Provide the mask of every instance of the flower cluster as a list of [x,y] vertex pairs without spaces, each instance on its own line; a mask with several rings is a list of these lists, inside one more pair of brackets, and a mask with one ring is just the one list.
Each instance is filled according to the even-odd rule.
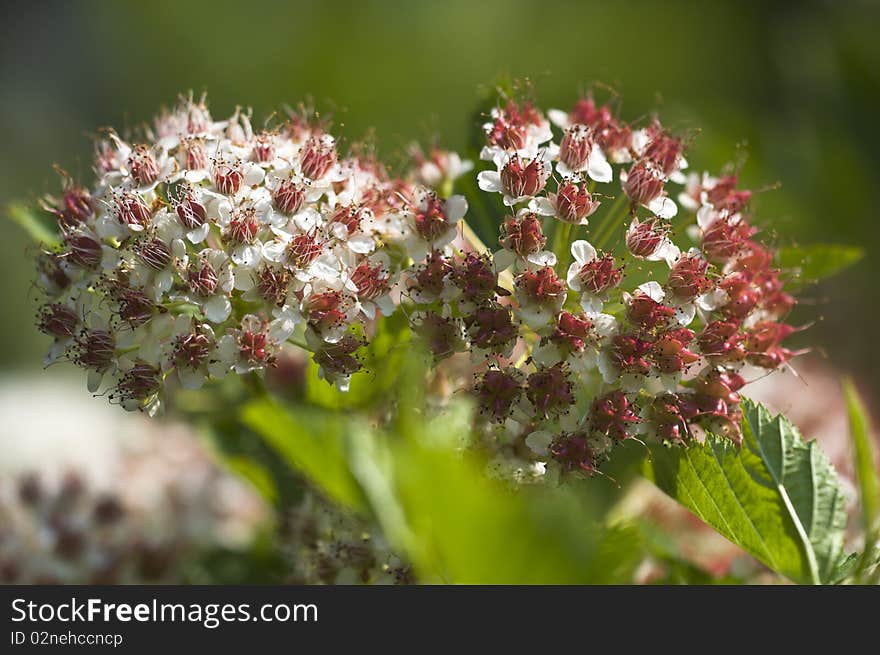
[[57,218],[63,243],[40,257],[40,283],[49,298],[38,314],[39,328],[56,339],[50,358],[65,357],[88,370],[92,390],[106,378],[110,396],[128,408],[154,408],[170,375],[189,388],[231,371],[245,373],[272,365],[285,342],[309,349],[323,376],[343,389],[362,365],[358,357],[377,319],[403,306],[415,340],[433,355],[436,367],[469,371],[465,385],[479,404],[481,434],[514,459],[504,465],[525,480],[551,470],[596,473],[616,443],[649,437],[686,444],[700,428],[739,440],[739,394],[747,379],[784,366],[796,353],[782,344],[796,329],[784,321],[794,305],[771,248],[757,240],[751,220],[751,192],[737,188],[737,176],[687,173],[686,139],[669,131],[656,119],[628,124],[588,95],[567,111],[543,111],[531,102],[504,98],[488,115],[480,158],[490,167],[476,176],[487,206],[500,206],[498,249],[486,247],[462,219],[468,209],[464,197],[451,195],[452,181],[472,166],[452,153],[412,149],[412,171],[395,178],[361,146],[342,158],[325,125],[296,113],[274,128],[254,131],[248,114],[238,109],[230,119],[214,123],[203,103],[184,98],[173,112],[163,114],[140,142],[131,145],[112,133],[97,146],[97,184],[89,191],[67,180],[62,197],[45,203]]
[[437,151],[417,159],[413,174],[396,179],[362,147],[345,158],[326,126],[305,112],[293,112],[279,125],[254,130],[249,113],[238,108],[228,120],[214,121],[204,102],[188,97],[161,115],[135,139],[125,141],[112,131],[96,144],[96,183],[88,189],[66,177],[62,196],[45,200],[44,207],[56,217],[60,235],[58,247],[46,249],[39,259],[39,285],[48,297],[36,316],[39,329],[54,339],[48,362],[64,358],[87,370],[91,391],[103,387],[110,398],[124,407],[154,412],[171,377],[187,388],[199,388],[206,379],[259,370],[272,365],[288,340],[312,351],[324,377],[345,389],[351,374],[361,367],[356,353],[364,345],[367,324],[394,311],[392,296],[401,270],[433,248],[450,242],[467,206],[461,198],[439,199],[426,183],[441,185],[468,168],[457,156]]
[[299,506],[294,509],[282,534],[282,542],[292,561],[293,573],[288,582],[295,584],[362,584],[397,585],[414,584],[416,580],[412,567],[393,552],[379,531],[370,527],[362,518],[340,509],[315,494],[307,492]]
[[682,444],[693,438],[696,426],[740,440],[739,393],[747,379],[785,365],[796,353],[781,344],[796,329],[783,322],[796,301],[785,291],[773,250],[755,239],[757,230],[749,223],[751,192],[737,188],[737,176],[686,175],[685,140],[667,131],[656,118],[641,127],[618,120],[611,109],[586,96],[569,111],[551,110],[546,115],[530,102],[506,100],[491,112],[481,157],[492,166],[477,176],[481,190],[499,195],[510,212],[500,225],[500,250],[493,254],[468,254],[460,261],[434,259],[421,272],[417,287],[423,296],[429,282],[442,307],[419,318],[436,356],[463,349],[486,356],[472,387],[492,442],[522,458],[530,468],[517,467],[518,475],[553,461],[556,470],[595,474],[615,444],[628,439],[653,438]]
[[[249,487],[221,469],[188,431],[151,429],[130,436],[126,448],[113,449],[111,459],[105,460],[106,451],[99,453],[98,461],[109,461],[118,478],[108,483],[94,467],[69,464],[58,467],[51,453],[44,453],[40,462],[14,474],[10,472],[0,481],[0,581],[4,584],[134,584],[179,582],[184,570],[204,554],[218,547],[237,550],[247,548],[265,519],[265,507]],[[118,431],[112,435],[118,445]]]

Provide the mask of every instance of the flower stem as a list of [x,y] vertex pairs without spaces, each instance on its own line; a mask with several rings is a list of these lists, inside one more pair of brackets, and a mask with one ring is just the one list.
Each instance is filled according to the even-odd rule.
[[606,242],[613,233],[615,227],[618,226],[620,220],[626,215],[628,208],[625,194],[620,193],[612,205],[609,209],[604,220],[595,234],[592,241],[592,245],[598,249],[602,249],[606,246]]
[[559,271],[564,272],[567,268],[572,224],[560,221],[561,224],[557,226],[554,237],[553,251],[556,255],[557,259],[557,266]]

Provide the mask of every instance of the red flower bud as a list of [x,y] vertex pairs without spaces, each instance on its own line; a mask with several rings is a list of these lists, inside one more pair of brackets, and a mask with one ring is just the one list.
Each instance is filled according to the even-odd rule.
[[580,224],[598,209],[600,202],[594,201],[586,186],[576,184],[569,179],[560,184],[556,194],[550,196],[556,211],[556,217],[565,222],[573,224]]
[[646,205],[661,195],[663,191],[664,179],[661,171],[649,161],[642,159],[633,164],[628,173],[627,178],[622,188],[633,204],[638,205]]
[[542,160],[537,158],[533,159],[524,165],[520,157],[514,156],[503,167],[500,174],[502,188],[505,194],[514,198],[533,196],[537,195],[544,187],[549,177],[549,171]]
[[622,279],[623,267],[615,268],[615,258],[610,252],[597,257],[583,265],[578,272],[578,279],[585,290],[593,294],[600,294],[619,285]]
[[519,218],[510,216],[506,218],[501,228],[500,244],[506,249],[514,252],[522,257],[537,253],[543,250],[547,240],[543,233],[540,219],[533,213],[528,213]]

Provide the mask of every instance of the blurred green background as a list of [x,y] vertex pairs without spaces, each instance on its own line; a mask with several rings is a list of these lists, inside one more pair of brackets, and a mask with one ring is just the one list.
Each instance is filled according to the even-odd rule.
[[[450,148],[465,148],[483,90],[502,74],[532,79],[542,106],[566,107],[594,81],[613,86],[623,94],[623,116],[632,119],[658,109],[666,125],[696,135],[689,158],[698,168],[716,169],[737,158],[737,143],[747,143],[743,183],[758,188],[781,182],[780,189],[759,194],[754,204],[759,224],[780,243],[807,243],[820,240],[863,245],[869,258],[839,277],[805,293],[801,316],[821,318],[800,340],[825,350],[838,367],[855,373],[875,389],[880,388],[880,350],[876,346],[880,229],[872,202],[880,172],[880,132],[875,125],[880,94],[880,5],[875,2],[561,2],[510,0],[503,2],[175,2],[154,0],[150,2],[4,2],[0,64],[0,201],[30,200],[60,187],[50,164],[57,163],[83,180],[89,180],[92,148],[88,133],[108,124],[122,130],[150,119],[160,105],[173,103],[178,92],[208,90],[214,116],[226,115],[238,103],[252,106],[258,119],[284,103],[295,104],[310,94],[320,108],[333,111],[336,131],[351,142],[375,126],[380,153],[394,158],[411,139],[435,136]],[[32,248],[14,225],[1,221],[0,371],[36,369],[46,344],[33,327]]]

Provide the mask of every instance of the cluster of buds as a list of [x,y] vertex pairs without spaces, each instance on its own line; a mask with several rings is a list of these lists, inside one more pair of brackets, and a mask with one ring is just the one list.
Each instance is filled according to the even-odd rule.
[[128,142],[111,131],[96,145],[96,182],[88,189],[65,176],[62,196],[46,199],[43,206],[57,218],[59,244],[40,253],[38,283],[47,296],[36,317],[39,329],[54,339],[47,363],[64,358],[87,370],[91,391],[102,388],[110,399],[126,408],[155,412],[172,380],[189,389],[232,372],[243,374],[272,366],[284,344],[294,343],[313,352],[323,377],[344,389],[360,365],[358,354],[373,321],[392,312],[400,271],[454,238],[456,224],[467,208],[462,198],[439,199],[429,184],[444,184],[469,167],[456,156],[436,150],[414,161],[412,173],[392,178],[382,164],[360,147],[344,158],[326,125],[304,112],[294,112],[274,126],[255,131],[248,112],[238,109],[228,120],[214,121],[202,99],[185,98]]
[[630,125],[587,96],[568,111],[543,111],[530,102],[506,100],[490,112],[480,157],[491,166],[476,176],[481,191],[499,195],[505,213],[499,224],[498,250],[485,247],[462,220],[468,208],[464,197],[450,195],[453,179],[471,167],[454,154],[413,148],[413,170],[395,179],[361,147],[343,159],[325,126],[297,114],[273,129],[255,133],[247,114],[239,110],[227,121],[214,122],[203,103],[184,98],[176,110],[162,116],[140,145],[129,145],[113,134],[98,145],[98,184],[88,191],[66,180],[63,196],[47,204],[58,221],[62,245],[40,258],[40,283],[49,298],[38,314],[38,327],[56,340],[49,358],[64,357],[87,369],[93,390],[109,376],[109,396],[129,408],[153,408],[171,374],[189,388],[231,371],[245,373],[272,366],[285,342],[311,350],[323,377],[344,389],[361,366],[358,356],[375,321],[404,305],[415,338],[434,356],[436,367],[467,368],[466,383],[481,409],[480,428],[490,443],[524,461],[517,471],[597,471],[618,442],[650,438],[687,443],[698,427],[739,440],[739,394],[748,379],[784,366],[796,353],[782,343],[796,329],[783,322],[796,301],[785,291],[773,250],[758,241],[750,219],[751,192],[737,188],[736,176],[687,175],[686,139],[671,133],[656,119]]
[[[597,473],[616,443],[632,439],[687,443],[699,428],[740,441],[740,392],[748,379],[784,366],[796,353],[782,343],[796,329],[784,322],[795,301],[784,289],[773,250],[755,240],[756,229],[749,223],[750,192],[736,188],[736,176],[686,175],[685,140],[668,132],[656,118],[641,126],[622,122],[612,110],[589,97],[579,100],[571,110],[543,112],[529,102],[508,100],[492,112],[481,157],[493,167],[477,174],[481,190],[498,194],[509,211],[500,228],[500,251],[480,257],[469,253],[462,262],[435,258],[434,275],[420,271],[425,280],[436,280],[439,306],[419,317],[436,355],[464,348],[485,357],[471,388],[481,412],[486,441],[519,463],[515,470]],[[467,298],[454,273],[469,261],[479,261],[481,276],[467,275],[469,286],[485,279],[483,296]]]
[[407,585],[417,583],[412,567],[394,553],[379,531],[358,516],[348,513],[311,492],[307,492],[302,501],[289,515],[281,530],[282,551],[291,559],[292,573],[286,582],[294,584],[320,585],[341,584]]
[[188,568],[201,557],[217,548],[243,549],[249,546],[265,518],[265,506],[247,485],[220,469],[192,434],[178,430],[154,430],[128,435],[127,447],[116,447],[108,453],[99,443],[97,460],[120,473],[115,481],[102,480],[107,474],[83,463],[53,466],[51,453],[37,464],[7,474],[0,483],[0,584],[132,584],[179,583]]

